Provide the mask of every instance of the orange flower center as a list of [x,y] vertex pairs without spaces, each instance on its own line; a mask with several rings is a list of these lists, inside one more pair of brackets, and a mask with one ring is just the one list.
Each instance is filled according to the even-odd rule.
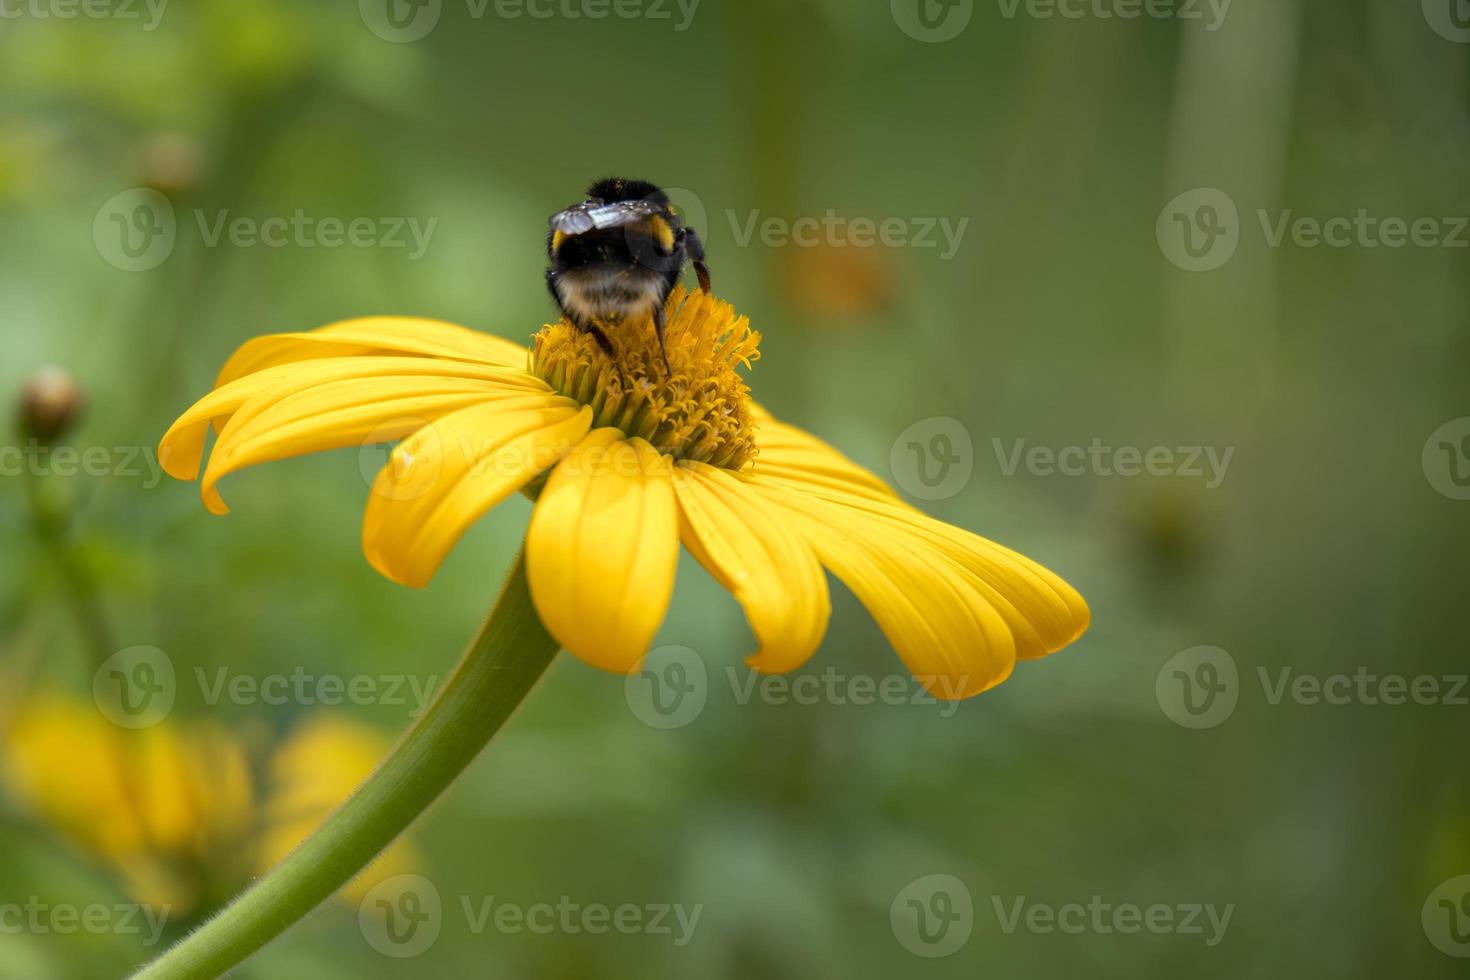
[[534,338],[530,369],[558,392],[593,409],[596,427],[616,427],[630,437],[643,438],[664,454],[738,470],[755,456],[754,425],[748,386],[736,369],[758,360],[760,335],[729,304],[700,290],[689,294],[680,286],[667,299],[664,352],[660,348],[651,318],[626,321],[602,329],[616,353],[609,357],[591,333],[581,331],[565,320],[544,326]]

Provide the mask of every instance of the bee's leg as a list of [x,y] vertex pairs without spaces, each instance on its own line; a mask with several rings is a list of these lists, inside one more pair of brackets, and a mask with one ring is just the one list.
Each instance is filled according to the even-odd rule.
[[588,323],[578,327],[592,336],[606,355],[616,363],[616,352],[610,340],[599,325],[593,323]]
[[699,234],[693,229],[685,228],[683,242],[686,252],[690,258],[698,279],[701,290],[707,293],[711,291],[711,279],[708,267],[705,261],[705,249]]
[[666,319],[665,308],[661,303],[653,308],[653,320],[656,336],[658,340],[663,361],[668,376],[672,379],[672,369],[668,359],[664,336]]

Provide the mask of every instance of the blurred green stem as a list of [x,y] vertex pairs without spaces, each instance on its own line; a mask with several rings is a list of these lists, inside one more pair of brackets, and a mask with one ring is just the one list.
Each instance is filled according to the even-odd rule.
[[426,713],[418,720],[375,774],[302,845],[210,921],[134,976],[134,980],[206,980],[222,975],[285,931],[353,878],[439,797],[486,745],[549,665],[559,648],[539,620],[529,595],[523,558],[518,558],[494,610],[480,633]]
[[69,537],[73,508],[71,501],[59,502],[53,497],[48,498],[42,478],[25,467],[23,479],[33,528],[45,551],[51,556],[61,576],[65,593],[94,658],[94,666],[104,661],[117,650],[101,597],[101,590]]

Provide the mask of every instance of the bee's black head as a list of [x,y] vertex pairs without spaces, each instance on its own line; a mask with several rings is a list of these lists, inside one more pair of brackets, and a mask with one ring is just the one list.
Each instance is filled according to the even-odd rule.
[[593,183],[587,192],[587,199],[604,203],[611,203],[631,201],[648,201],[663,206],[669,205],[669,198],[659,187],[647,181],[618,178],[604,178]]

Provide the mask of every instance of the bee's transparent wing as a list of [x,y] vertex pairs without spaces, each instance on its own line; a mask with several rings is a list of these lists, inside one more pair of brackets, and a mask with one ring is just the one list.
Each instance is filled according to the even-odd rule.
[[647,201],[629,201],[606,204],[586,203],[577,205],[553,215],[550,219],[552,229],[568,235],[578,235],[597,230],[627,226],[647,219],[661,213],[660,205]]

